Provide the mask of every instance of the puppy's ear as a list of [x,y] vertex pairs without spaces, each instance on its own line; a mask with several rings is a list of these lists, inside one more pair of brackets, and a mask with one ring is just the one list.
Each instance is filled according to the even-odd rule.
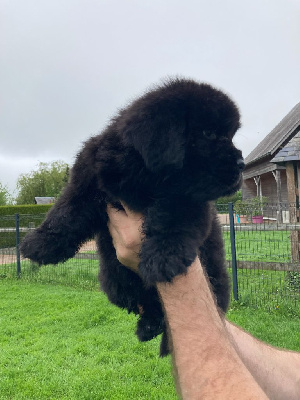
[[166,168],[180,169],[182,167],[185,155],[185,143],[186,119],[184,110],[179,107],[175,111],[164,105],[158,106],[146,113],[141,113],[142,115],[135,114],[134,117],[126,121],[126,125],[122,130],[122,134],[126,144],[133,146],[141,155],[147,168],[153,172],[158,172]]

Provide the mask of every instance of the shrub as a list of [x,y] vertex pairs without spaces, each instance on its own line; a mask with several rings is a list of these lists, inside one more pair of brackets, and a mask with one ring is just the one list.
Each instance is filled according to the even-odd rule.
[[268,198],[263,196],[261,197],[256,197],[250,198],[244,201],[240,199],[236,202],[234,206],[234,210],[237,214],[241,216],[241,215],[258,216],[263,214],[263,210],[264,206],[268,203]]
[[218,211],[218,213],[223,214],[227,214],[228,212],[228,203],[232,202],[233,203],[235,204],[238,201],[242,199],[242,192],[240,191],[238,191],[232,195],[224,197],[221,197],[216,200],[216,207]]
[[250,204],[246,201],[239,200],[235,203],[234,208],[235,213],[241,216],[250,215],[251,213],[251,211]]
[[249,203],[251,210],[252,216],[258,216],[263,215],[263,210],[264,206],[268,203],[268,198],[264,196],[260,197],[256,197],[249,199]]

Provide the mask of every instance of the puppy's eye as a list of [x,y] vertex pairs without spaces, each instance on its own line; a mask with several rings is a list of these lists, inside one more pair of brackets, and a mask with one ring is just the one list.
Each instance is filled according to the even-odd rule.
[[203,132],[203,136],[208,139],[211,140],[215,140],[217,136],[216,135],[213,131],[204,130]]

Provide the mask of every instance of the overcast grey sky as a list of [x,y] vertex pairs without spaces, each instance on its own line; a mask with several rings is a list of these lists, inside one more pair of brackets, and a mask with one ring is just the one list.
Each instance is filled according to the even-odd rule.
[[7,185],[11,191],[15,189],[17,177],[34,169],[39,161],[63,160],[71,164],[84,139],[101,131],[110,118],[117,110],[152,84],[167,76],[179,75],[211,83],[229,93],[241,109],[243,126],[234,140],[246,156],[300,100],[300,0],[290,0],[120,0],[0,0],[0,98],[0,182]]

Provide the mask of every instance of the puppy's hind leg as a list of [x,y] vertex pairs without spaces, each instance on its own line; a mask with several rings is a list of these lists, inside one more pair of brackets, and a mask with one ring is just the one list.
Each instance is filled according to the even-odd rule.
[[100,258],[100,271],[99,276],[101,288],[106,294],[109,300],[114,304],[121,308],[140,316],[137,325],[136,334],[141,342],[150,340],[164,331],[164,317],[157,291],[154,287],[146,288],[140,277],[136,274],[121,264],[118,260],[112,243],[112,239],[106,227],[99,235],[97,242],[98,243]]
[[164,332],[165,328],[164,314],[162,308],[161,303],[157,291],[155,287],[145,288],[139,301],[140,309],[140,319],[138,320],[136,334],[140,341],[147,341],[152,339],[158,335]]
[[124,266],[118,261],[114,247],[107,226],[99,234],[97,237],[97,242],[100,259],[100,265],[99,278],[101,290],[106,294],[110,302],[119,307],[125,309],[130,313],[131,312],[139,315],[139,306],[140,294],[143,290],[143,284],[139,276]]

